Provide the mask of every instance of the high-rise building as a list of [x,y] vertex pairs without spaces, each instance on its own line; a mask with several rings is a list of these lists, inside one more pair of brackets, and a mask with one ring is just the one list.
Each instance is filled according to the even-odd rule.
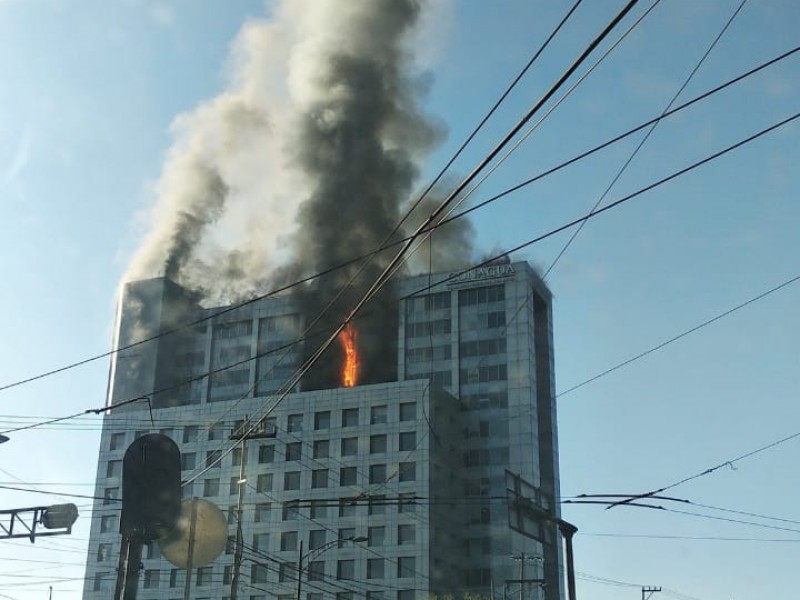
[[[191,293],[163,278],[128,283],[119,314],[118,347],[109,382],[109,406],[140,398],[107,412],[104,422],[97,476],[95,502],[84,593],[85,600],[108,599],[113,591],[120,543],[118,517],[123,453],[135,437],[154,431],[171,436],[181,448],[185,497],[206,497],[227,513],[231,538],[225,552],[213,563],[191,573],[191,598],[228,598],[233,578],[237,504],[242,497],[242,557],[237,598],[290,600],[296,597],[299,581],[304,600],[349,600],[355,597],[388,600],[424,599],[430,595],[512,593],[527,599],[557,600],[563,597],[562,555],[555,525],[535,517],[538,510],[558,516],[558,463],[554,393],[550,291],[526,263],[502,263],[479,268],[457,275],[443,273],[400,279],[395,285],[399,327],[386,343],[397,347],[396,381],[304,391],[301,384],[283,392],[303,359],[301,318],[293,311],[291,296],[271,297],[230,308],[201,308]],[[155,545],[145,548],[139,595],[143,599],[182,599],[186,573],[165,561]],[[259,434],[242,442],[234,435],[244,423],[257,424]],[[520,498],[535,512],[520,510]]]

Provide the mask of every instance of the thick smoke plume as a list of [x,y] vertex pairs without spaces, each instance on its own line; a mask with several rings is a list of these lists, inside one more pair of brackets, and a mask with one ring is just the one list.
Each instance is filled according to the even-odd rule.
[[[419,107],[423,78],[414,75],[412,49],[424,2],[416,0],[286,0],[279,5],[272,20],[247,23],[234,44],[232,77],[229,91],[176,121],[177,142],[169,155],[157,188],[159,199],[154,215],[154,226],[134,260],[127,278],[165,275],[187,287],[202,292],[209,302],[230,301],[372,254],[377,248],[404,235],[404,229],[395,232],[403,207],[411,203],[418,185],[418,164],[444,133]],[[323,332],[341,319],[388,263],[394,251],[387,250],[337,271],[295,292],[295,302],[308,324]],[[357,324],[364,382],[392,378],[397,309],[387,288],[369,305]],[[453,223],[435,234],[432,254],[419,262],[427,267],[429,257],[438,269],[452,267],[443,260],[469,261],[472,234],[468,226]],[[315,373],[311,387],[335,385],[338,380],[339,348],[331,348],[332,356]],[[424,216],[427,202],[404,227],[414,227]]]

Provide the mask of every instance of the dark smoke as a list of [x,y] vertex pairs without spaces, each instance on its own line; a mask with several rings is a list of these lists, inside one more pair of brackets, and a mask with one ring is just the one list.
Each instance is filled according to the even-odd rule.
[[[298,217],[298,229],[293,243],[295,262],[286,270],[293,275],[323,271],[359,256],[368,255],[386,241],[399,221],[399,207],[410,196],[417,173],[413,155],[435,142],[438,131],[422,116],[413,93],[414,87],[405,74],[406,59],[401,43],[419,16],[419,3],[411,0],[373,0],[362,36],[360,52],[342,51],[329,55],[317,85],[322,94],[302,117],[296,162],[314,186],[311,195],[303,202]],[[295,292],[295,301],[307,324],[311,324],[324,309],[325,313],[314,329],[324,331],[336,326],[386,267],[392,252],[384,252],[367,263],[354,264],[320,280],[318,284]],[[363,316],[355,322],[361,359],[360,383],[384,381],[396,378],[396,354],[397,308],[390,288],[384,288],[368,306]],[[303,383],[306,389],[334,387],[339,384],[339,369],[344,355],[336,343]]]

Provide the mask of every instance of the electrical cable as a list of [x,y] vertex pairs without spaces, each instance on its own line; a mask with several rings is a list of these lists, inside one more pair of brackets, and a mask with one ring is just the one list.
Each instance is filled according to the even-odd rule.
[[[742,0],[710,45],[679,88],[669,101],[661,114],[661,118],[668,112],[691,81],[744,6],[747,0]],[[599,207],[652,134],[661,121],[660,118],[651,125],[645,134],[592,207],[592,211]],[[574,231],[543,274],[541,279],[546,280],[549,274],[580,233],[587,222],[583,221]]]
[[728,316],[753,303],[787,287],[800,279],[799,274],[738,305],[719,314],[656,345],[599,373],[557,394],[557,398],[562,397],[579,389],[609,374],[665,347],[711,324]]
[[[591,155],[659,121],[669,117],[785,59],[800,51],[799,46],[777,56],[667,112],[659,117],[652,119],[543,173],[524,181],[505,191],[446,219],[424,230],[426,232],[462,217],[480,208]],[[320,278],[351,265],[388,248],[381,248],[370,254],[357,257],[268,292],[208,314],[203,317],[136,342],[62,366],[58,368],[0,386],[0,392],[72,369],[115,354],[213,319],[219,316]],[[391,246],[397,246],[410,238],[395,241]]]
[[[800,112],[789,117],[719,151],[650,184],[607,205],[593,211],[584,216],[529,240],[511,249],[480,262],[477,266],[484,266],[531,245],[577,225],[581,222],[608,211],[680,176],[685,174],[726,154],[760,138],[793,121],[800,117]],[[256,431],[263,421],[297,383],[312,366],[322,351],[317,350],[296,373],[289,381],[285,389],[278,397],[275,402],[260,418],[252,427],[249,433]],[[794,278],[759,296],[746,302],[742,307],[793,282],[798,278]],[[340,324],[329,338],[327,344],[329,345],[344,325]],[[439,284],[457,277],[467,270],[463,270],[449,276]],[[405,296],[409,297],[418,294],[427,288],[423,288]],[[574,386],[560,395],[568,393],[578,386]],[[201,378],[207,375],[200,375],[190,380]],[[128,400],[131,401],[142,399],[139,397]],[[680,337],[686,335],[690,332],[684,332]],[[725,314],[711,320],[717,320]],[[175,386],[170,386],[164,389],[170,389]],[[738,306],[730,311],[738,310]],[[33,428],[36,425],[25,427]],[[326,346],[322,344],[323,351]],[[705,326],[702,323],[699,327]]]

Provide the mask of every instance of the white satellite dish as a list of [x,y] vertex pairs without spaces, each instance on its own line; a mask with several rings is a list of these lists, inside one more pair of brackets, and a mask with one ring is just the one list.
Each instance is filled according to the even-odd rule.
[[201,568],[213,562],[226,546],[228,531],[225,517],[221,510],[213,503],[204,499],[193,498],[182,501],[180,515],[174,529],[158,541],[162,555],[170,562],[179,568],[188,569]]

